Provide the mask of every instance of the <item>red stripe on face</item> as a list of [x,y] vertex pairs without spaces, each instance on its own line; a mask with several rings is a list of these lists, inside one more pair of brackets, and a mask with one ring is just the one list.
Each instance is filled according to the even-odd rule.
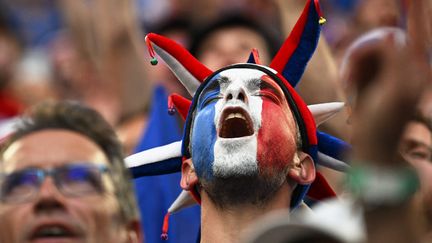
[[[261,173],[268,171],[281,170],[285,168],[288,164],[292,162],[294,154],[297,148],[296,143],[296,128],[293,117],[280,87],[273,85],[276,85],[274,81],[269,81],[267,76],[261,81],[267,83],[261,87],[263,87],[262,100],[261,126],[258,132],[258,143],[257,154],[258,164]],[[282,96],[280,102],[275,102],[275,99],[265,94],[268,92],[276,92],[281,92]],[[271,84],[273,91],[263,88]],[[276,97],[280,97],[280,94],[275,94]]]

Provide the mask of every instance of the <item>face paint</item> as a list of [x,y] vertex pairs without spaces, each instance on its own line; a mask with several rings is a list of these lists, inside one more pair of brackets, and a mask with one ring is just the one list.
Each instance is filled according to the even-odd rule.
[[211,80],[202,91],[199,97],[193,125],[191,140],[192,159],[199,177],[209,180],[214,176],[224,178],[232,176],[247,176],[256,175],[264,171],[271,171],[283,169],[289,161],[292,161],[292,156],[296,149],[295,139],[296,131],[295,123],[282,91],[277,84],[261,71],[247,68],[238,68],[223,70]]
[[262,115],[262,121],[261,128],[258,133],[258,148],[257,155],[261,171],[264,173],[284,170],[288,164],[292,162],[297,149],[297,127],[291,111],[288,106],[283,92],[276,82],[268,76],[263,76],[261,84],[261,96],[263,100]]

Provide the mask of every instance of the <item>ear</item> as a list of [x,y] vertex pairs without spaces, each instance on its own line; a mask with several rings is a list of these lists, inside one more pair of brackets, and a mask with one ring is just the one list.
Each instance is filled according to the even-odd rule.
[[141,225],[139,221],[137,220],[133,220],[127,224],[127,232],[128,242],[131,243],[138,243],[143,242],[144,239],[142,230],[141,229]]
[[198,182],[198,178],[195,171],[192,160],[191,159],[187,159],[183,161],[182,166],[182,175],[180,184],[183,189],[189,191],[193,189],[194,187]]
[[310,155],[301,151],[297,151],[296,155],[294,157],[293,164],[289,170],[288,175],[289,179],[290,178],[299,184],[303,185],[310,184],[314,181],[315,177],[315,168],[313,160]]

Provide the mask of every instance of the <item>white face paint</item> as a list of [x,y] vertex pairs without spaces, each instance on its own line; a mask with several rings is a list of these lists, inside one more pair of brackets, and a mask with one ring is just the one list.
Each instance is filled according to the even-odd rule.
[[[261,77],[266,74],[260,71],[252,69],[230,69],[220,73],[220,77],[224,77],[220,82],[220,94],[223,99],[218,100],[215,106],[215,115],[214,122],[219,135],[216,140],[214,147],[214,155],[213,172],[215,176],[223,177],[233,175],[247,175],[256,174],[258,171],[257,157],[258,131],[261,126],[262,99],[259,92],[260,92]],[[220,137],[222,123],[221,119],[227,119],[224,111],[233,108],[238,108],[243,109],[251,117],[253,129],[253,134],[249,136],[230,138]],[[238,116],[239,113],[233,112],[234,116]],[[242,93],[244,96],[242,99]],[[230,94],[232,97],[230,100]]]

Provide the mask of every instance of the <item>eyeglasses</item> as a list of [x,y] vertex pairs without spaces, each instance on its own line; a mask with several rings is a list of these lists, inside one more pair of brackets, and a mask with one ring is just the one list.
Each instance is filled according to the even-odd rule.
[[69,164],[64,166],[49,169],[29,168],[21,170],[8,174],[0,174],[0,201],[7,203],[18,203],[27,202],[33,200],[38,194],[41,186],[46,177],[51,176],[53,179],[56,186],[63,195],[70,197],[77,197],[94,194],[101,194],[104,190],[102,179],[102,174],[109,171],[105,164]]

